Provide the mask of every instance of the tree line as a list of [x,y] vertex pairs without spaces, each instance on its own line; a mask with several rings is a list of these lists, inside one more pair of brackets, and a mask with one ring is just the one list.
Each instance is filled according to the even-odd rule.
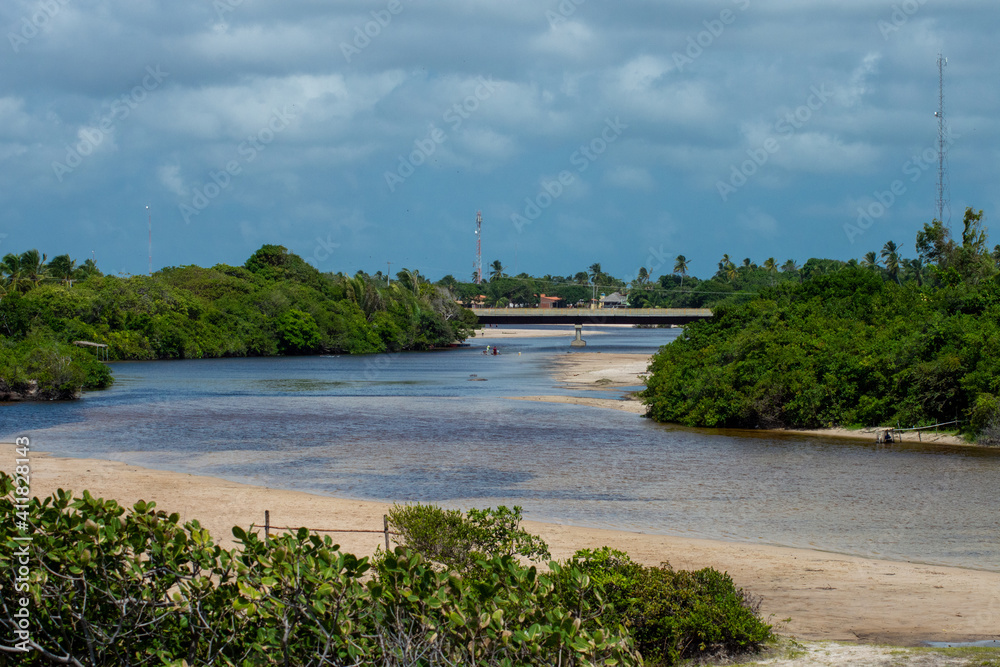
[[[477,324],[473,314],[457,304],[448,289],[432,284],[417,271],[402,269],[393,282],[380,275],[321,273],[281,245],[264,245],[241,266],[228,265],[167,267],[150,276],[104,276],[90,260],[79,266],[65,255],[48,262],[35,250],[3,258],[0,313],[0,394],[33,393],[31,382],[40,382],[50,390],[45,397],[67,397],[80,377],[74,370],[87,366],[84,387],[106,386],[111,376],[101,364],[87,363],[87,353],[69,344],[81,340],[108,345],[109,359],[120,360],[342,353],[357,354],[431,349],[465,339]],[[70,373],[62,380],[54,385],[56,371]],[[39,350],[50,351],[42,361]]]
[[[644,396],[649,416],[657,420],[700,426],[766,427],[883,426],[914,427],[959,420],[961,430],[987,444],[1000,444],[1000,248],[988,249],[982,211],[966,210],[960,239],[953,237],[949,227],[936,219],[919,230],[916,240],[918,258],[904,262],[894,244],[886,244],[878,258],[869,253],[864,262],[817,262],[816,270],[795,280],[778,280],[740,298],[717,303],[713,319],[688,325],[681,337],[655,354]],[[743,268],[732,280],[748,284],[755,274],[753,267]]]

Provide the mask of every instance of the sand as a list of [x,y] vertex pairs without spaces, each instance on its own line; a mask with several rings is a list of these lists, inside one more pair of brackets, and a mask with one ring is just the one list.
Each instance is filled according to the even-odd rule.
[[[636,560],[650,565],[666,561],[679,568],[713,567],[729,572],[738,584],[764,597],[763,611],[782,633],[805,639],[887,642],[908,645],[926,640],[965,641],[996,638],[1000,624],[1000,573],[859,558],[817,551],[527,522],[525,527],[546,539],[555,558],[565,558],[578,549],[608,545],[628,552]],[[271,511],[271,525],[320,529],[369,530],[373,533],[335,533],[331,536],[346,550],[359,554],[371,554],[382,541],[382,517],[390,505],[246,485],[210,477],[147,469],[114,461],[62,458],[41,453],[42,443],[35,442],[31,457],[33,495],[45,497],[60,487],[116,500],[129,507],[139,500],[155,500],[161,509],[179,513],[184,520],[198,519],[218,541],[232,547],[231,526],[263,525],[265,509]],[[0,469],[10,473],[15,456],[12,445],[0,445]]]

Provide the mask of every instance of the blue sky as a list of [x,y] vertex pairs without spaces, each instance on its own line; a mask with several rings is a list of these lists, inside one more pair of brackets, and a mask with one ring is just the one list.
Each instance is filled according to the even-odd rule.
[[449,273],[468,280],[475,260],[475,215],[483,210],[483,265],[499,258],[510,272],[573,274],[596,262],[617,277],[634,276],[642,265],[656,275],[671,272],[676,254],[687,255],[693,275],[709,276],[724,253],[740,259],[858,258],[892,239],[911,257],[916,230],[936,214],[938,53],[944,53],[951,221],[958,225],[966,205],[986,210],[988,227],[997,216],[999,11],[994,1],[749,0],[600,2],[593,0],[286,1],[238,0],[7,0],[1,4],[0,91],[0,254],[29,249],[95,259],[106,273],[146,273],[148,204],[153,218],[153,266],[241,262],[263,243],[282,243],[324,271],[417,269],[434,279]]

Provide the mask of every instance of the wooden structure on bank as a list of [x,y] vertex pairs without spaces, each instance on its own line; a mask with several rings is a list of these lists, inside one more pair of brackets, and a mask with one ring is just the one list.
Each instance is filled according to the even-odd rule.
[[108,353],[109,346],[106,344],[102,344],[89,341],[73,341],[73,344],[78,346],[95,348],[97,352],[98,360],[107,362],[109,360]]
[[917,433],[918,437],[918,441],[922,441],[920,432],[925,430],[934,429],[935,433],[939,427],[959,424],[961,420],[950,421],[929,426],[921,427],[904,428],[892,427],[881,427],[876,429],[876,443],[881,444],[886,444],[896,442],[902,442],[902,433],[912,431]]

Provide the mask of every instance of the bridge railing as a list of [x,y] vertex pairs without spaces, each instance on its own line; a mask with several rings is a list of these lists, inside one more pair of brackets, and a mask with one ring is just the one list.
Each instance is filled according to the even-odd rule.
[[477,315],[486,316],[505,316],[513,315],[524,316],[543,315],[547,317],[561,317],[574,318],[582,316],[591,316],[612,318],[617,317],[703,317],[708,318],[712,317],[712,309],[702,308],[602,308],[597,309],[579,308],[477,308],[472,309]]

